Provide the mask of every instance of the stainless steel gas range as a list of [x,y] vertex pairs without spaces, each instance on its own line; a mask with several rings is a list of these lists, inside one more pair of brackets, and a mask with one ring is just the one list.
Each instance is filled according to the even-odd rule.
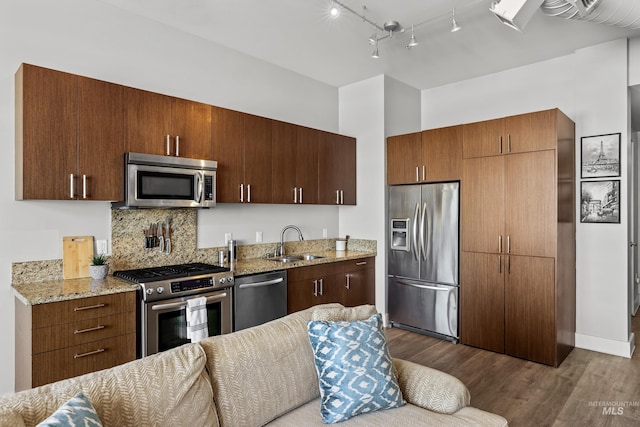
[[139,355],[142,357],[182,345],[189,342],[187,335],[185,307],[188,299],[203,296],[207,298],[207,315],[209,336],[219,335],[232,332],[233,318],[233,293],[234,277],[228,268],[204,263],[182,264],[139,269],[115,271],[113,276],[141,285],[139,336]]

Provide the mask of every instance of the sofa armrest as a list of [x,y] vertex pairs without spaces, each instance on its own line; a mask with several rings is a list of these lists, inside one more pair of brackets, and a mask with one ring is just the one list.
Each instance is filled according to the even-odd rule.
[[465,385],[458,379],[446,373],[411,362],[394,358],[393,362],[399,384],[405,400],[410,403],[432,411],[444,414],[452,414],[470,404],[470,394]]

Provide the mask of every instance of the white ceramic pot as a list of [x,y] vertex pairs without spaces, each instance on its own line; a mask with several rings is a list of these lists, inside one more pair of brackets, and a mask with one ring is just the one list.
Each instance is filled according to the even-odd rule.
[[102,265],[90,265],[89,268],[90,276],[94,279],[99,280],[104,279],[106,278],[108,274],[109,266],[106,264]]
[[345,251],[346,249],[347,242],[348,241],[339,239],[337,240],[336,241],[336,251]]

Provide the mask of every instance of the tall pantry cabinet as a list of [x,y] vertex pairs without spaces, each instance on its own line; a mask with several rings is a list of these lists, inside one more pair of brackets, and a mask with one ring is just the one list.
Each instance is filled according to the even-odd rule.
[[463,135],[463,172],[461,198],[461,299],[460,303],[461,341],[466,344],[558,367],[573,347],[575,331],[575,189],[574,156],[575,136],[574,123],[558,109],[554,109],[465,125]]

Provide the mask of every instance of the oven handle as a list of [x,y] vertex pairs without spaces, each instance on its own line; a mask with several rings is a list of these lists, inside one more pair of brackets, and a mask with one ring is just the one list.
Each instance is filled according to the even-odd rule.
[[272,285],[283,282],[285,280],[282,278],[279,278],[271,280],[265,281],[260,282],[243,284],[239,285],[239,289],[241,289],[259,287]]
[[[168,309],[186,307],[187,305],[187,301],[181,301],[179,302],[153,305],[151,308],[154,311],[156,311]],[[228,293],[224,292],[224,293],[212,296],[207,297],[207,303],[226,298]]]

